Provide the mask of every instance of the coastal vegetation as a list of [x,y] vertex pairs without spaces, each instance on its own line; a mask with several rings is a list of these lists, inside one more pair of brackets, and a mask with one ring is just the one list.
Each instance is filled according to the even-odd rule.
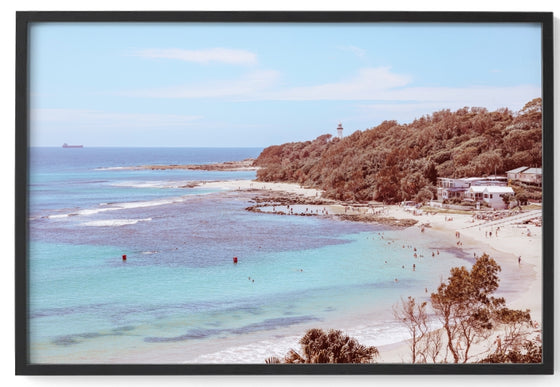
[[[451,269],[449,278],[438,286],[437,291],[431,294],[429,300],[418,303],[412,296],[402,300],[393,306],[393,313],[396,319],[405,326],[410,334],[408,342],[411,354],[411,363],[464,363],[475,361],[479,363],[542,363],[542,346],[535,335],[529,310],[516,310],[507,308],[504,298],[492,296],[498,290],[500,266],[488,255],[483,253],[476,261],[470,270],[464,267],[456,267]],[[282,358],[270,357],[265,360],[267,364],[344,363],[374,363],[379,354],[377,347],[361,345],[357,340],[344,334],[339,330],[331,330],[327,332],[313,327],[300,339],[301,353],[292,349]],[[470,353],[474,346],[483,347],[486,357],[472,359]],[[440,327],[434,328],[433,317],[440,321]],[[501,334],[495,341],[488,340],[497,332]]]
[[[395,121],[386,121],[375,127],[363,131],[359,130],[341,139],[325,134],[312,141],[286,143],[265,148],[255,161],[258,181],[290,182],[324,190],[324,197],[339,200],[361,202],[374,200],[392,203],[407,200],[425,201],[435,197],[437,177],[456,178],[504,173],[509,170],[522,166],[542,167],[542,100],[538,98],[529,102],[517,113],[505,108],[491,112],[480,107],[464,108],[455,111],[443,110],[421,117],[408,124],[399,124]],[[531,198],[534,193],[525,191],[524,197]]]
[[266,364],[278,364],[282,363],[293,364],[320,363],[373,363],[379,352],[375,346],[365,346],[359,343],[357,340],[346,335],[339,330],[330,330],[326,332],[321,329],[314,328],[307,331],[305,335],[300,339],[301,354],[292,349],[287,353],[283,359],[272,357],[266,359]]
[[[486,253],[476,259],[470,271],[464,267],[452,268],[448,280],[440,284],[436,292],[431,294],[430,301],[419,304],[411,297],[394,306],[394,314],[398,321],[405,325],[411,334],[410,343],[412,363],[447,362],[448,353],[453,363],[467,363],[470,359],[470,353],[474,345],[489,346],[487,352],[496,344],[495,351],[478,362],[505,363],[540,362],[542,358],[542,346],[531,337],[532,325],[529,310],[515,310],[507,308],[505,298],[497,298],[492,295],[498,289],[499,281],[498,273],[501,269],[494,259],[490,258]],[[440,330],[429,329],[429,314],[435,315],[441,324]],[[498,331],[502,332],[502,339],[499,335],[494,343],[487,340]]]

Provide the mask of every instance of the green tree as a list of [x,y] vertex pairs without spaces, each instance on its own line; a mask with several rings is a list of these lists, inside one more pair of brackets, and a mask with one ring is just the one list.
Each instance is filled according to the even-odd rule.
[[447,336],[447,345],[455,363],[467,362],[469,358],[469,351],[474,343],[487,337],[493,327],[492,317],[494,312],[505,304],[505,299],[491,296],[496,290],[499,284],[498,273],[502,268],[491,258],[486,253],[476,260],[470,271],[463,267],[451,269],[451,275],[446,283],[441,283],[436,292],[431,294],[432,307],[442,323]]
[[516,193],[516,195],[515,196],[519,206],[522,205],[527,205],[528,201],[529,198],[527,193],[525,192],[527,191],[523,191]]
[[354,133],[340,140],[324,135],[310,141],[289,143],[269,147],[263,150],[254,163],[258,166],[257,179],[261,181],[277,181],[294,182],[323,190],[326,197],[334,199],[360,201],[376,200],[391,203],[416,197],[425,186],[437,184],[437,176],[459,178],[495,174],[526,165],[538,167],[542,165],[542,100],[536,99],[531,101],[518,113],[514,115],[506,109],[489,112],[483,108],[463,108],[453,112],[446,110],[423,116],[409,124],[399,124],[395,121],[386,121],[375,127]]
[[532,341],[526,341],[520,349],[513,349],[505,352],[503,351],[496,351],[485,358],[479,361],[479,363],[542,363],[542,345]]
[[379,355],[378,349],[374,346],[365,346],[360,344],[357,340],[346,335],[339,330],[330,330],[326,332],[321,329],[314,328],[307,331],[305,335],[300,339],[301,354],[292,349],[288,352],[284,359],[280,359],[276,357],[271,357],[265,360],[267,364],[287,363],[292,364],[319,363],[373,363],[375,358]]
[[424,177],[433,185],[435,186],[437,183],[438,174],[437,169],[435,164],[432,160],[428,165],[424,173]]
[[504,336],[500,350],[503,352],[511,351],[521,351],[523,344],[527,341],[527,337],[531,332],[526,329],[531,326],[530,324],[531,318],[529,310],[521,311],[523,310],[513,310],[505,307],[497,311],[496,316],[496,321],[504,327]]
[[505,194],[503,195],[502,196],[502,200],[506,206],[506,208],[509,208],[509,204],[510,204],[514,197],[514,196],[509,194]]
[[415,298],[409,296],[407,300],[401,299],[400,303],[393,306],[393,314],[397,320],[405,326],[411,335],[410,346],[413,364],[417,362],[417,358],[420,354],[421,350],[420,343],[429,332],[429,328],[427,324],[428,320],[427,307],[427,302],[423,302],[417,305]]

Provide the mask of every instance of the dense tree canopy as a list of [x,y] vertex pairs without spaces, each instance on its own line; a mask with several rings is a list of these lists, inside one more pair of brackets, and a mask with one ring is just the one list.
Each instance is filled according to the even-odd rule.
[[435,184],[437,177],[462,177],[481,176],[503,172],[522,166],[542,167],[542,100],[538,98],[528,102],[517,114],[505,109],[490,112],[483,108],[463,108],[456,111],[444,110],[419,118],[409,124],[399,124],[395,121],[386,121],[371,129],[356,132],[342,139],[334,138],[330,135],[323,135],[312,141],[300,142],[271,146],[263,150],[255,163],[262,168],[257,173],[258,180],[294,182],[325,190],[326,196],[336,199],[355,201],[376,200],[390,202],[416,199],[420,193],[423,198],[428,196],[428,190],[435,194]]

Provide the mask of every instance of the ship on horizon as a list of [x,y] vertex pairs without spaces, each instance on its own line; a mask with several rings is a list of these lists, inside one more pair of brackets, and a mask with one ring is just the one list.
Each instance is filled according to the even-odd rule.
[[83,148],[83,145],[70,145],[66,143],[65,143],[61,146],[64,148]]

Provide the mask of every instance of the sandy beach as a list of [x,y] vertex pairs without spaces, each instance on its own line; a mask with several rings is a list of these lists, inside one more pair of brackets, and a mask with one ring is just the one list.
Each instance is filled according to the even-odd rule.
[[[477,256],[487,252],[501,266],[500,285],[496,295],[505,297],[508,307],[523,310],[529,309],[533,320],[541,324],[542,306],[542,228],[534,224],[523,224],[528,219],[538,218],[541,214],[540,210],[525,211],[519,215],[492,221],[475,219],[472,214],[414,211],[398,205],[376,207],[383,212],[383,216],[402,220],[413,219],[417,221],[416,228],[424,227],[424,233],[437,233],[438,237],[453,241],[462,249]],[[246,180],[208,182],[206,186],[228,190],[252,191],[287,193],[304,198],[321,198],[322,191],[302,187],[298,184],[261,182]],[[410,362],[410,351],[406,342],[401,342],[379,347],[380,355],[377,362],[390,363]],[[368,212],[368,208],[352,206],[334,202],[325,206],[329,214],[343,214],[348,211]],[[487,355],[489,343],[493,343],[498,331],[485,342],[474,346],[471,350],[471,358]]]

